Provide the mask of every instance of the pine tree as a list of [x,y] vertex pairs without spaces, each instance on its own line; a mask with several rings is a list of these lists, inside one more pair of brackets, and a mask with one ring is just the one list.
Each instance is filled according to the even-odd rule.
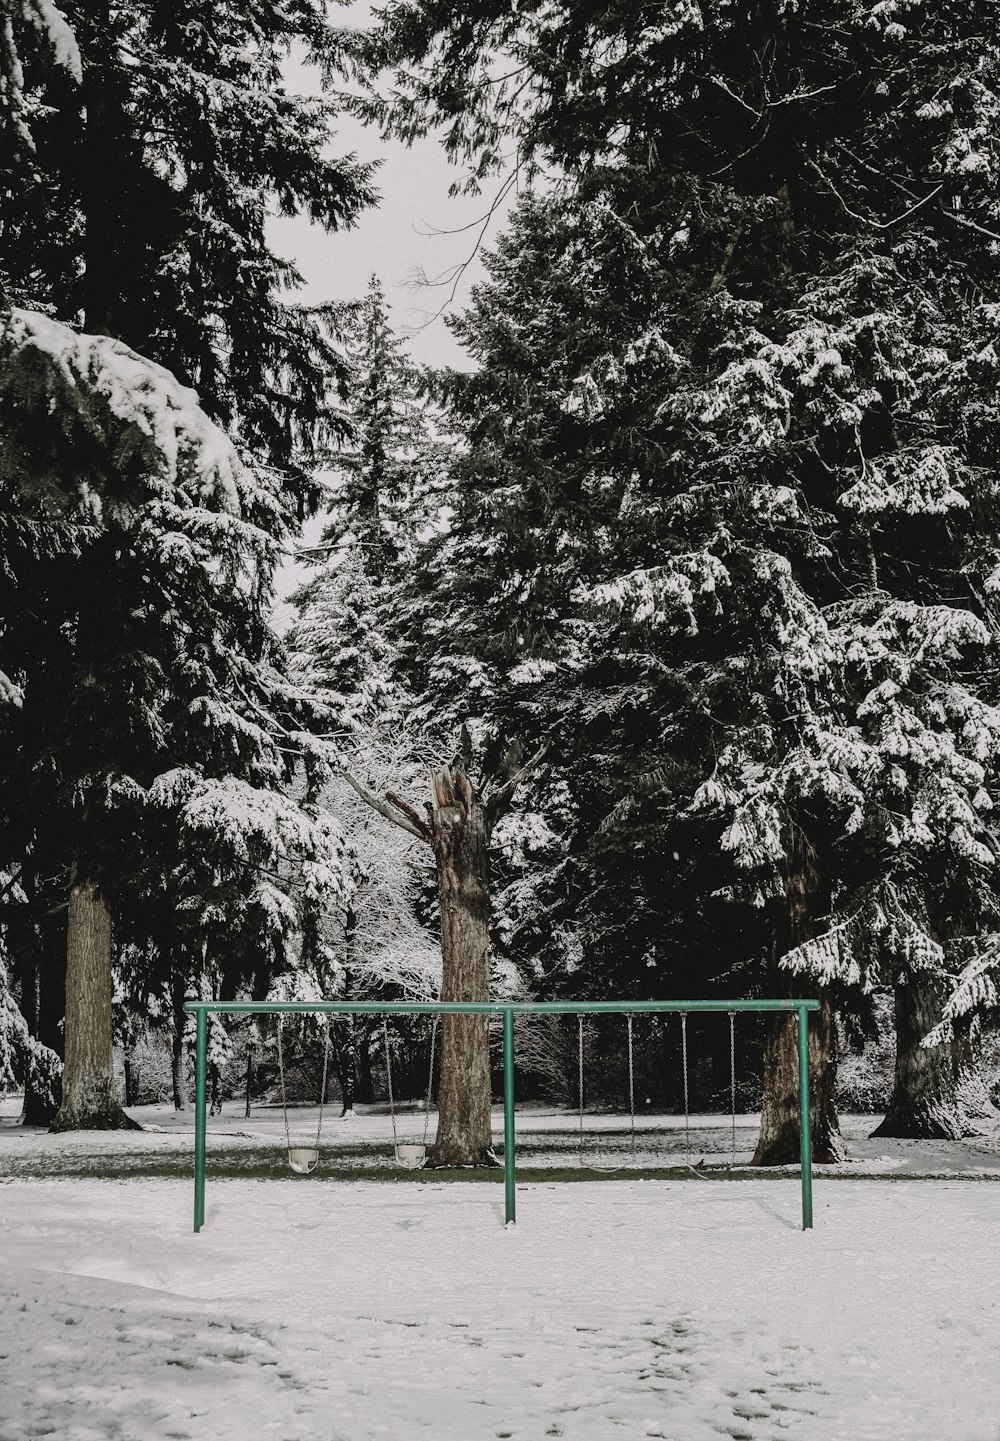
[[282,679],[279,652],[267,624],[272,574],[282,533],[279,504],[269,479],[255,474],[174,377],[110,338],[87,336],[34,313],[14,310],[2,338],[0,425],[4,434],[7,581],[21,602],[5,610],[0,660],[21,701],[6,708],[4,845],[37,877],[41,860],[70,864],[67,1064],[58,1126],[123,1124],[110,1073],[111,917],[120,944],[132,943],[150,971],[153,959],[196,977],[210,952],[213,966],[247,982],[273,959],[296,924],[280,871],[291,860],[301,885],[321,897],[341,887],[341,841],[333,823],[307,815],[283,794],[290,757],[302,749],[303,703]]
[[[672,6],[652,17],[642,8],[494,4],[395,7],[368,46],[384,60],[415,63],[407,96],[381,115],[401,131],[448,120],[453,153],[489,170],[504,124],[515,130],[521,155],[556,161],[577,183],[568,201],[524,210],[461,330],[485,369],[469,387],[469,524],[457,530],[444,578],[459,673],[478,676],[472,703],[512,703],[502,677],[511,634],[528,635],[539,685],[533,704],[537,721],[568,714],[557,677],[576,675],[591,735],[633,782],[605,813],[659,819],[676,839],[717,836],[733,870],[722,888],[769,919],[769,987],[820,983],[825,1005],[814,1038],[818,1155],[836,1155],[832,1002],[889,977],[937,987],[964,947],[981,954],[995,928],[993,801],[996,784],[992,680],[982,664],[994,641],[996,479],[988,439],[996,424],[993,373],[998,215],[995,197],[997,57],[988,5],[896,6]],[[793,1030],[776,1023],[767,1041],[760,1163],[795,1158]],[[509,90],[477,85],[492,47],[514,56]],[[698,861],[699,895],[720,889],[718,860]],[[621,767],[639,728],[646,752],[639,767]],[[955,1076],[950,1056],[924,1077],[934,1087]],[[883,917],[859,948],[864,917]]]
[[[207,601],[213,588],[188,582],[175,595],[176,565],[184,558],[227,571],[210,553],[219,540],[209,526],[175,541],[168,516],[162,552],[147,541],[133,554],[134,527],[105,526],[106,512],[143,494],[150,474],[187,465],[141,424],[104,425],[130,383],[151,384],[131,363],[139,352],[197,390],[204,411],[254,456],[258,479],[275,467],[282,495],[270,480],[258,487],[247,517],[237,494],[227,496],[245,558],[229,567],[228,584],[250,592],[231,639],[249,657],[237,703],[219,716],[206,706],[202,730],[236,728],[211,761],[221,778],[226,754],[253,774],[253,744],[271,748],[280,661],[265,624],[270,570],[284,533],[286,496],[302,510],[316,498],[312,469],[318,450],[342,429],[335,390],[345,374],[336,337],[338,310],[296,308],[284,296],[299,278],[265,243],[268,208],[307,213],[327,229],[347,225],[370,197],[369,168],[326,154],[335,105],[287,95],[279,67],[290,43],[302,40],[329,78],[337,62],[337,43],[322,6],[248,3],[141,4],[125,11],[98,0],[81,0],[62,16],[52,5],[13,6],[0,60],[10,146],[0,247],[0,279],[8,296],[137,348],[116,374],[112,348],[87,355],[95,374],[64,375],[26,352],[6,379],[7,420],[19,444],[30,438],[31,475],[15,474],[9,525],[19,533],[18,605],[36,585],[34,617],[46,645],[63,622],[72,641],[33,677],[32,695],[59,694],[74,666],[98,672],[117,658],[100,643],[118,637],[150,588],[174,597],[166,617],[191,626],[188,684],[214,643],[213,623],[185,611]],[[273,800],[268,824],[261,809],[246,836],[220,796],[217,816],[250,875],[277,863],[282,831],[288,845],[318,852],[305,817]],[[126,771],[149,737],[131,735],[144,688],[133,675],[134,686],[95,687],[97,708],[82,707],[87,724],[106,723],[98,753]],[[263,926],[270,945],[283,930],[276,891],[230,929],[215,925],[244,977],[254,970],[252,928]],[[72,860],[63,831],[38,814],[31,870],[68,887]],[[47,449],[23,433],[33,417],[32,388],[37,402],[68,409],[66,423],[83,447],[66,467],[58,432]],[[191,875],[184,857],[175,870],[186,886],[205,881],[216,909],[239,906],[228,869]],[[205,826],[179,787],[162,807],[192,840]],[[81,574],[77,561],[106,582],[88,609],[58,589]],[[107,936],[101,901],[86,878],[72,890],[71,910],[84,905]],[[75,527],[81,496],[101,537],[81,548]],[[200,952],[175,952],[172,988],[179,993]],[[295,736],[303,705],[290,694],[280,705]],[[142,931],[144,922],[125,912],[137,897],[129,893],[115,928]],[[132,839],[109,828],[93,845],[131,848]],[[108,946],[102,945],[102,1006],[110,1005]],[[280,750],[266,764],[265,790],[274,789]],[[106,871],[103,859],[87,857],[84,872]],[[63,775],[89,764],[77,753]],[[151,866],[151,894],[164,890]],[[45,649],[18,653],[21,666]],[[154,657],[159,637],[142,639]],[[102,1047],[112,1033],[102,1021]]]

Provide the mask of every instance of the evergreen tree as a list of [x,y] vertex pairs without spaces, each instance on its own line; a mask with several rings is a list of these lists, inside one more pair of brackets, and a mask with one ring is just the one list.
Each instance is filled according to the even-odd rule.
[[269,630],[270,578],[283,531],[271,481],[255,474],[174,377],[110,338],[87,336],[32,312],[14,311],[2,336],[0,418],[4,448],[5,578],[20,603],[5,608],[0,663],[19,699],[4,709],[4,847],[32,877],[31,898],[37,904],[70,864],[66,1063],[59,1126],[123,1124],[111,1080],[111,928],[143,958],[148,986],[154,958],[192,981],[207,964],[245,982],[265,970],[296,925],[280,869],[291,860],[301,884],[320,897],[342,887],[340,836],[330,821],[308,816],[282,793],[291,757],[302,750],[303,701],[282,680],[278,648]]
[[[136,648],[155,671],[161,642],[185,672],[179,687],[201,715],[202,740],[232,730],[206,764],[209,778],[223,780],[227,763],[270,797],[241,814],[221,792],[214,811],[222,865],[191,866],[190,846],[205,842],[207,813],[181,782],[156,793],[172,842],[163,841],[166,883],[146,850],[147,895],[163,898],[179,880],[193,921],[196,885],[207,884],[213,930],[228,951],[227,974],[251,975],[264,929],[264,971],[290,919],[278,920],[280,889],[242,906],[229,861],[254,876],[277,865],[286,848],[318,856],[328,843],[274,791],[284,758],[299,749],[302,701],[283,690],[265,618],[276,546],[284,540],[287,498],[302,510],[314,500],[313,460],[342,426],[335,390],[343,377],[335,308],[303,309],[284,296],[299,278],[265,243],[268,210],[306,214],[329,229],[349,224],[370,195],[368,167],[328,156],[334,104],[288,95],[279,68],[290,44],[302,41],[329,78],[337,62],[337,38],[319,4],[144,3],[124,10],[100,0],[82,0],[62,14],[49,4],[6,6],[0,67],[8,138],[0,274],[6,294],[126,346],[80,344],[73,365],[61,368],[72,342],[22,346],[5,373],[5,427],[13,436],[8,525],[18,535],[17,568],[10,571],[16,626],[3,611],[4,640],[36,708],[51,715],[83,677],[76,754],[60,761],[54,789],[34,798],[47,804],[70,776],[106,765],[110,773],[148,772],[163,734],[136,734],[155,678],[114,669]],[[150,475],[185,473],[193,455],[169,450],[178,437],[142,413],[141,396],[122,420],[130,384],[163,398],[171,376],[196,387],[202,406],[198,444],[211,417],[254,458],[254,495],[214,495],[230,520],[194,522],[209,505],[187,503],[183,527],[170,514],[137,529],[129,507],[145,503]],[[70,891],[71,934],[81,905],[100,934],[102,1045],[110,1043],[110,928],[101,909],[112,886],[107,851],[141,849],[97,807],[86,811],[94,823],[71,854],[58,808],[54,819],[35,807],[31,870]],[[241,594],[224,650],[239,689],[216,712],[209,683],[195,696],[199,667],[209,675],[217,622],[201,605],[227,604],[229,587]],[[115,930],[150,936],[136,892],[122,889]],[[137,637],[133,623],[157,588],[170,599],[157,634]],[[176,1000],[203,959],[201,949],[177,947],[170,987]],[[80,542],[79,512],[89,507],[93,527]],[[61,746],[39,732],[40,755]],[[142,369],[138,352],[170,370]],[[37,1007],[51,1021],[58,999]],[[178,825],[188,841],[175,858]],[[82,447],[65,463],[71,437]],[[131,854],[119,873],[135,876]],[[82,595],[66,593],[86,575]],[[58,967],[38,974],[59,983]],[[196,584],[196,563],[211,579]],[[177,585],[182,561],[192,573]],[[163,547],[150,540],[160,524]]]
[[[664,866],[694,843],[700,903],[721,888],[768,919],[769,987],[819,983],[825,1004],[813,1040],[817,1154],[836,1156],[832,1001],[888,978],[935,990],[969,947],[978,957],[995,928],[993,807],[997,780],[992,678],[982,661],[993,645],[996,563],[995,380],[997,52],[989,5],[799,5],[628,7],[490,4],[457,10],[449,4],[394,6],[368,52],[392,63],[417,62],[386,120],[403,131],[449,120],[452,150],[488,170],[503,125],[515,130],[522,155],[554,160],[577,182],[570,199],[525,207],[460,332],[485,368],[468,386],[467,520],[440,547],[456,673],[477,677],[469,707],[510,706],[511,638],[525,638],[537,686],[521,708],[540,725],[573,716],[568,677],[579,683],[573,730],[615,757],[605,817],[631,844],[637,824],[662,824]],[[793,1028],[778,1021],[767,1039],[760,1163],[795,1158]],[[901,1109],[934,1118],[955,1109],[956,1056],[929,1065]],[[493,47],[515,58],[510,88],[478,85]],[[901,1049],[912,1056],[933,1006],[900,1011]],[[706,855],[713,831],[724,854]]]

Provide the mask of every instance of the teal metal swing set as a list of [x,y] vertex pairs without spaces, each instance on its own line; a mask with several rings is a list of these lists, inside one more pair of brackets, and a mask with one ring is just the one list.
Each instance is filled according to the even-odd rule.
[[513,1225],[516,1219],[514,1015],[573,1014],[578,1016],[676,1012],[685,1017],[691,1013],[760,1013],[791,1012],[797,1015],[800,1157],[802,1230],[810,1229],[813,1223],[808,1035],[808,1014],[819,1009],[819,1002],[812,999],[763,999],[759,1000],[491,1002],[320,1002],[186,1001],[183,1009],[196,1017],[196,1082],[194,1183],[194,1232],[200,1232],[205,1219],[207,1060],[208,1014],[213,1013],[236,1014],[267,1014],[382,1015],[501,1015],[503,1028],[505,1225]]

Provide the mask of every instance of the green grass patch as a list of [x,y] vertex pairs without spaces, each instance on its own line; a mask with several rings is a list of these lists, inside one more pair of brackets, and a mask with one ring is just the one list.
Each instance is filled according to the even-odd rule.
[[[395,1183],[447,1184],[455,1182],[501,1184],[503,1169],[487,1167],[406,1169],[395,1164],[392,1146],[352,1144],[322,1149],[319,1167],[307,1177],[291,1173],[283,1145],[230,1147],[211,1145],[207,1156],[206,1181],[244,1179],[337,1182],[371,1181]],[[617,1156],[595,1151],[587,1161],[531,1163],[531,1158],[556,1149],[551,1144],[535,1145],[527,1138],[517,1146],[518,1182],[523,1183],[682,1180],[697,1184],[736,1180],[800,1179],[797,1168],[777,1170],[719,1163],[695,1168],[677,1160],[664,1164],[632,1165],[625,1154]],[[172,1148],[166,1151],[116,1149],[112,1152],[73,1150],[34,1151],[22,1157],[9,1153],[0,1159],[0,1176],[6,1180],[65,1179],[97,1179],[123,1181],[133,1179],[193,1179],[193,1149]],[[825,1170],[815,1179],[820,1186],[830,1180],[844,1181],[875,1179],[898,1181],[955,1179],[1000,1181],[1000,1173],[951,1174],[890,1170],[875,1174],[846,1166],[841,1170]]]

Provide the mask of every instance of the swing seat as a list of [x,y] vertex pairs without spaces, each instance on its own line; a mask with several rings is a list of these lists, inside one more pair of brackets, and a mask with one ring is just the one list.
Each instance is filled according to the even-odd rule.
[[311,1174],[318,1164],[319,1156],[319,1148],[312,1146],[292,1147],[288,1149],[288,1162],[291,1170],[298,1174]]
[[417,1169],[422,1167],[426,1160],[426,1145],[419,1143],[401,1143],[396,1146],[396,1159],[399,1165],[409,1169]]

